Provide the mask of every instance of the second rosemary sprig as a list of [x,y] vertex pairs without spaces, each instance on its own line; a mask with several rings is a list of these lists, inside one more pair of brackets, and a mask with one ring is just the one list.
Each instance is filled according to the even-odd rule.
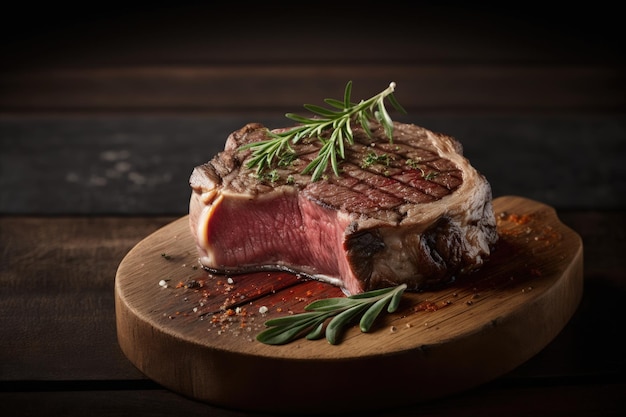
[[256,167],[258,174],[291,156],[294,152],[291,146],[306,138],[316,139],[320,141],[322,145],[316,157],[303,169],[302,174],[311,174],[311,181],[318,181],[323,175],[330,164],[335,175],[340,175],[339,166],[340,160],[345,159],[345,146],[354,144],[352,123],[357,122],[368,135],[372,134],[368,123],[375,120],[381,124],[389,141],[393,141],[393,122],[385,106],[385,100],[389,101],[396,110],[406,113],[393,95],[396,85],[393,81],[386,89],[371,98],[355,103],[351,102],[352,81],[346,84],[343,101],[329,98],[324,100],[331,108],[308,104],[303,105],[306,109],[314,113],[314,117],[307,117],[287,112],[286,117],[300,124],[295,127],[279,132],[268,131],[269,139],[244,145],[241,149],[252,149],[252,155],[247,164],[248,168]]
[[[389,313],[396,311],[399,305],[403,292],[407,287],[405,283],[399,286],[371,291],[342,298],[328,298],[315,301],[305,307],[305,312],[269,320],[264,323],[268,328],[257,335],[257,340],[263,343],[271,345],[282,345],[302,337],[311,340],[319,339],[325,336],[329,344],[337,344],[342,330],[347,326],[354,323],[360,316],[359,327],[362,332],[369,332],[376,319],[386,306]],[[326,321],[331,318],[326,326]]]

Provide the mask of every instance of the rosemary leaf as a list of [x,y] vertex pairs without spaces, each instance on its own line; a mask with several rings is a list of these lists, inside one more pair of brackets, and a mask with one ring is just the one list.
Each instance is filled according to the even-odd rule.
[[398,291],[398,289],[400,289],[404,290],[407,286],[404,284],[397,287],[379,289],[352,295],[349,298],[353,299],[370,298],[376,297],[387,294],[391,291]]
[[[330,298],[317,300],[311,303],[305,307],[305,311],[333,311],[338,310],[344,308],[349,308],[354,306],[360,303],[352,297],[346,297],[344,298]],[[300,314],[306,314],[305,312]]]
[[325,335],[327,340],[330,344],[337,344],[341,331],[346,325],[350,324],[364,311],[368,308],[368,304],[359,304],[351,308],[343,311],[331,319],[327,326]]
[[319,317],[318,312],[312,312],[308,313],[302,313],[296,316],[294,315],[289,316],[285,316],[269,320],[264,323],[268,326],[274,327],[287,326],[301,322],[308,319],[313,319]]
[[[272,319],[265,322],[267,328],[257,335],[257,340],[263,343],[273,345],[280,345],[288,343],[301,337],[311,340],[321,339],[325,335],[328,342],[333,345],[339,343],[342,331],[349,325],[353,324],[360,315],[359,326],[362,332],[368,332],[376,319],[387,305],[387,312],[393,313],[398,308],[402,294],[406,288],[406,283],[398,286],[371,291],[343,298],[332,298],[316,300],[305,307],[305,312],[298,314]],[[330,318],[329,322],[325,327],[325,321]]]
[[388,313],[392,313],[396,311],[399,307],[403,291],[394,291],[392,295],[392,297],[389,303],[387,310]]
[[321,116],[325,116],[334,117],[341,113],[335,112],[337,111],[330,110],[320,106],[312,104],[305,104],[304,106],[305,108],[313,113],[317,114]]
[[327,104],[340,110],[344,110],[346,107],[350,107],[349,106],[345,106],[345,103],[341,101],[335,99],[329,98],[327,98],[323,101]]
[[307,334],[306,337],[307,340],[317,340],[323,337],[324,335],[324,321],[320,321],[316,328],[312,331]]
[[387,304],[389,300],[385,298],[382,298],[375,303],[365,312],[361,318],[359,325],[362,332],[368,332],[376,319]]
[[257,336],[257,340],[263,343],[271,345],[278,345],[285,344],[306,334],[311,334],[311,329],[315,329],[324,324],[324,321],[329,317],[331,313],[316,313],[305,316],[307,317],[299,317],[295,320],[291,320],[287,323],[278,324],[265,330]]
[[[313,123],[314,119],[309,118],[295,114],[291,113],[286,113],[286,117],[294,121],[305,124]],[[289,132],[287,133],[292,133],[296,129],[291,129],[287,131]]]
[[352,82],[348,82],[344,91],[344,108],[348,108],[352,106],[351,100]]
[[317,156],[306,166],[302,173],[306,174],[311,173],[311,181],[316,181],[322,178],[330,163],[334,175],[340,176],[339,164],[341,160],[345,159],[345,144],[354,145],[354,139],[351,123],[356,122],[364,129],[367,135],[371,138],[370,121],[378,121],[382,126],[389,141],[393,142],[393,122],[385,106],[385,99],[389,101],[396,110],[406,113],[394,97],[395,83],[390,83],[389,87],[371,98],[355,103],[351,101],[352,84],[350,80],[345,87],[343,101],[329,98],[323,100],[330,108],[312,104],[305,104],[304,108],[313,113],[315,117],[306,117],[292,113],[288,113],[284,116],[302,125],[276,133],[268,131],[268,140],[243,145],[240,149],[250,149],[253,153],[247,164],[248,168],[256,167],[259,174],[263,171],[282,161],[286,154],[294,151],[288,145],[297,143],[305,138],[316,139],[324,144],[320,149]]

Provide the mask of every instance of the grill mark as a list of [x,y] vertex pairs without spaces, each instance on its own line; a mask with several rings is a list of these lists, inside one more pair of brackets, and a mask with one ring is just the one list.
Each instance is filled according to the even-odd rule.
[[[369,199],[371,195],[377,196],[380,195],[384,195],[386,200],[390,200],[396,202],[388,208],[395,208],[406,202],[405,198],[397,193],[390,192],[389,189],[397,184],[397,181],[394,181],[393,178],[378,174],[377,173],[362,169],[351,164],[346,164],[346,169],[344,169],[344,173],[351,178],[357,179],[359,184],[365,185],[361,189]],[[379,200],[384,200],[381,198],[376,198]]]
[[[422,193],[418,189],[407,186],[393,178],[383,176],[364,170],[351,164],[347,164],[346,175],[338,179],[334,177],[328,180],[325,184],[315,183],[307,187],[308,191],[327,206],[340,208],[352,212],[371,215],[373,217],[385,217],[381,211],[393,212],[398,219],[406,216],[400,211],[401,206],[407,203],[426,203],[437,200],[433,196]],[[380,181],[384,182],[388,185],[381,185]],[[358,175],[353,177],[350,173]],[[388,190],[393,189],[393,193]],[[403,191],[398,194],[398,190]]]
[[405,171],[395,176],[393,178],[409,187],[409,188],[418,190],[424,194],[433,197],[431,201],[438,200],[451,193],[449,189],[431,180],[424,179],[420,170],[411,170],[409,171]]
[[404,200],[395,195],[386,192],[380,188],[375,187],[360,178],[345,175],[340,178],[333,177],[328,179],[325,183],[314,183],[309,185],[306,189],[309,195],[315,195],[324,205],[343,209],[352,212],[371,215],[372,213],[388,211],[401,215],[398,209],[404,202]]
[[[380,146],[376,145],[376,149],[363,145],[359,146],[355,144],[348,159],[352,161],[365,159],[371,151],[380,156],[385,155],[389,156],[389,165],[375,164],[362,170],[395,179],[409,188],[398,193],[408,202],[413,203],[423,203],[437,200],[449,194],[462,183],[462,174],[450,160],[440,157],[432,151],[422,148],[416,148],[401,142],[396,144],[385,143]],[[418,169],[412,168],[407,165],[407,159],[417,160],[419,156],[418,165],[427,172],[434,171],[438,174],[432,179],[428,180],[422,177],[422,172]],[[410,198],[415,192],[419,193],[420,198]],[[427,199],[421,196],[425,194],[434,198]],[[407,158],[410,153],[413,158]],[[399,195],[396,192],[390,195]]]
[[383,153],[391,154],[400,158],[405,164],[407,159],[412,159],[421,163],[427,163],[441,158],[434,152],[430,149],[409,144],[399,141],[392,144],[388,143],[377,143],[375,147],[365,147],[371,150],[379,150]]
[[447,189],[452,193],[462,184],[463,180],[458,170],[454,170],[456,171],[451,171],[443,172],[439,175],[430,181],[438,184],[443,187]]
[[[405,216],[399,211],[403,204],[424,204],[432,202],[452,193],[463,181],[462,174],[450,160],[441,157],[428,146],[430,143],[425,135],[404,140],[402,131],[396,134],[393,143],[387,141],[381,129],[374,130],[370,139],[360,128],[354,130],[355,144],[346,148],[346,158],[342,162],[341,169],[344,175],[337,177],[330,172],[321,182],[308,184],[304,188],[309,197],[328,207],[332,207],[376,217],[387,216],[392,212],[399,216]],[[320,144],[312,143],[300,143],[296,163],[282,169],[296,175],[317,156]],[[362,167],[363,163],[371,152],[379,156],[386,154],[389,158],[388,163],[376,162],[367,167]],[[427,174],[432,171],[438,174],[432,178],[424,178],[421,170],[407,165],[409,159],[413,160]],[[388,211],[386,215],[380,212]]]
[[[360,140],[347,150],[346,160],[342,164],[343,177],[338,178],[331,174],[325,181],[326,185],[315,184],[308,186],[310,193],[325,205],[363,214],[369,214],[382,210],[392,210],[398,214],[400,206],[407,203],[422,204],[438,200],[449,194],[462,183],[462,178],[454,177],[454,173],[459,173],[454,164],[428,149],[418,147],[399,141],[393,144],[376,142],[376,147],[370,146],[371,142],[364,141],[358,136]],[[371,152],[379,156],[385,155],[389,156],[388,164],[375,163],[365,168],[360,166]],[[434,178],[428,180],[422,177],[422,171],[407,166],[407,159],[419,160],[419,165],[427,173],[432,170],[438,173]],[[300,155],[301,167],[306,166],[316,154],[308,152]],[[450,168],[455,169],[443,171]]]
[[357,178],[362,182],[368,185],[370,188],[382,191],[387,195],[399,201],[398,205],[408,202],[413,203],[425,203],[433,201],[427,194],[418,189],[409,186],[397,180],[396,176],[385,176],[371,170],[361,168],[351,164],[346,164],[345,174],[353,178]]

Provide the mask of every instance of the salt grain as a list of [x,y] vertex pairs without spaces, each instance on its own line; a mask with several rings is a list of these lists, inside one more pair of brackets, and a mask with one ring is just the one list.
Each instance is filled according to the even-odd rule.
[[261,306],[259,309],[259,313],[262,314],[263,314],[267,313],[269,309],[265,306]]

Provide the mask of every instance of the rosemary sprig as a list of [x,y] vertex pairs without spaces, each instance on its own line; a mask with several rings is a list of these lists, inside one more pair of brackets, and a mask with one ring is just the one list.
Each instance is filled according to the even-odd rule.
[[286,117],[301,124],[290,129],[276,133],[268,130],[269,139],[245,145],[240,149],[252,149],[252,155],[247,165],[248,169],[257,166],[257,173],[261,173],[265,169],[273,166],[276,160],[281,161],[292,156],[294,152],[291,146],[305,138],[316,138],[323,144],[317,155],[303,170],[303,174],[312,173],[311,181],[320,180],[330,163],[335,174],[339,176],[339,159],[345,159],[345,146],[354,144],[352,125],[353,121],[359,123],[365,132],[371,137],[369,121],[377,121],[382,125],[389,142],[393,141],[393,123],[385,106],[385,98],[389,101],[396,110],[406,113],[393,94],[396,84],[392,81],[387,89],[368,99],[355,104],[351,100],[352,81],[346,84],[343,101],[329,98],[324,100],[330,108],[305,103],[305,108],[317,116],[311,117],[302,116],[292,113],[287,113]]
[[[305,312],[269,320],[264,323],[268,328],[257,335],[257,340],[263,343],[271,345],[282,345],[302,337],[311,340],[321,339],[324,335],[328,342],[334,345],[338,343],[341,330],[353,322],[360,316],[359,327],[362,332],[369,332],[375,320],[386,306],[389,313],[396,311],[398,307],[403,293],[406,288],[406,283],[398,286],[366,292],[342,298],[331,298],[314,301],[305,307]],[[326,327],[325,322],[332,317]]]

